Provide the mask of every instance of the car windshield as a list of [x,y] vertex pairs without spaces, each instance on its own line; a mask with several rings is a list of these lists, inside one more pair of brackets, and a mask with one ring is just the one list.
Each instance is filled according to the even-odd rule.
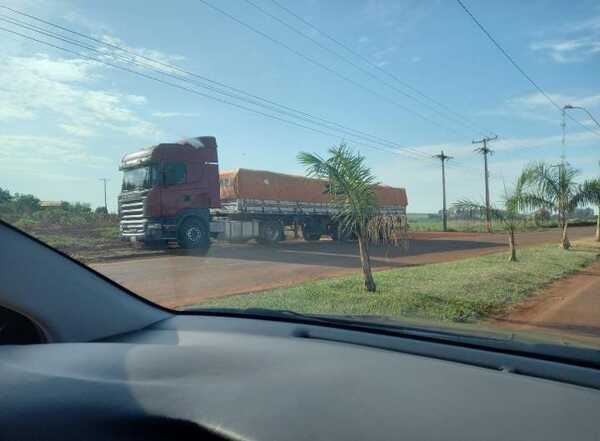
[[1,7],[0,120],[0,219],[43,241],[153,303],[176,311],[313,317],[355,320],[363,325],[394,325],[554,345],[600,349],[600,26],[600,9],[592,2],[513,2],[509,9],[503,2],[376,0],[279,0],[185,1],[177,8],[161,3],[9,2]]

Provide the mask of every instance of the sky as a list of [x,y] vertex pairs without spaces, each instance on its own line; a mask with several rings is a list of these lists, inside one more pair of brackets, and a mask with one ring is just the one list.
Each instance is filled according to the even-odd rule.
[[[19,36],[0,30],[0,186],[14,192],[34,194],[43,200],[85,201],[95,207],[103,204],[102,178],[108,178],[109,210],[115,210],[121,177],[118,167],[122,155],[150,145],[204,135],[217,136],[221,171],[243,167],[303,175],[304,170],[295,157],[300,150],[326,154],[327,149],[342,142],[361,152],[381,183],[407,188],[410,212],[434,212],[441,208],[441,163],[430,156],[442,151],[451,156],[446,173],[449,203],[464,198],[484,200],[483,157],[473,151],[472,141],[492,132],[500,137],[488,145],[496,152],[489,158],[491,198],[497,202],[528,162],[541,160],[556,164],[561,155],[561,113],[520,74],[476,26],[456,1],[447,0],[206,0],[162,2],[4,0],[2,4],[111,45],[104,45],[0,8],[0,27],[23,34]],[[543,0],[498,2],[463,0],[468,8],[535,82],[559,105],[583,106],[600,119],[600,4],[596,1],[555,2]],[[580,180],[599,175],[600,129],[579,109],[568,112],[581,126],[567,118],[565,158],[581,171]],[[216,100],[205,95],[218,96],[208,79],[337,124],[326,128],[222,95]],[[83,43],[94,52],[16,25],[37,26]],[[68,52],[23,38],[29,36],[75,52]],[[115,66],[136,70],[170,85],[125,71]],[[363,134],[335,131],[340,125]],[[122,64],[124,57],[143,65]],[[293,17],[280,4],[304,20]]]

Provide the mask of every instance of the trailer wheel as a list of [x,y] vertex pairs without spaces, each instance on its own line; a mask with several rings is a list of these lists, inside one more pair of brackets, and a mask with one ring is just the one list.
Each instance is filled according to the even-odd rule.
[[272,244],[283,240],[284,236],[283,227],[281,223],[276,221],[267,221],[265,222],[261,222],[259,228],[259,240],[263,243]]
[[302,228],[302,230],[303,238],[307,241],[316,241],[320,240],[322,234],[318,225],[311,224],[309,223],[305,223]]
[[332,240],[337,241],[344,242],[351,241],[354,237],[354,235],[350,233],[340,231],[339,225],[337,224],[332,224],[329,228],[329,234],[332,239]]
[[189,218],[182,223],[178,231],[178,243],[180,247],[187,249],[208,249],[210,245],[210,238],[208,229],[204,222],[194,218]]

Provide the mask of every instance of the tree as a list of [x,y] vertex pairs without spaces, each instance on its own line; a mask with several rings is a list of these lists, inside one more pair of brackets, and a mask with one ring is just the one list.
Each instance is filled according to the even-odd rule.
[[11,199],[11,195],[9,191],[10,190],[7,190],[0,188],[0,204],[4,204],[10,201]]
[[[494,207],[490,210],[492,217],[499,220],[507,234],[510,253],[509,256],[509,261],[513,262],[517,261],[515,234],[521,217],[519,213],[519,207],[516,195],[516,190],[507,190],[505,187],[505,192],[503,200],[503,208],[501,209]],[[487,212],[485,204],[478,203],[465,199],[453,204],[457,211],[462,212],[477,212],[482,215]]]
[[40,200],[34,196],[29,194],[19,194],[17,193],[13,196],[12,201],[15,212],[20,215],[30,215],[40,210],[41,208],[40,204]]
[[596,241],[600,241],[600,178],[585,181],[582,187],[584,198],[587,203],[593,204],[598,208],[596,231]]
[[537,227],[542,226],[546,223],[551,220],[551,215],[550,211],[544,208],[540,208],[535,211],[533,218],[534,218],[534,222]]
[[106,207],[102,206],[98,206],[94,211],[95,214],[98,215],[104,216],[108,215],[108,211],[107,211]]
[[379,214],[375,188],[377,183],[363,156],[350,150],[345,144],[329,149],[329,158],[324,158],[316,154],[302,152],[298,154],[298,161],[306,167],[308,176],[327,179],[326,191],[332,198],[331,203],[339,207],[339,211],[334,217],[342,234],[348,236],[353,235],[357,236],[365,287],[367,291],[372,292],[376,291],[376,285],[372,275],[369,251],[369,242],[388,243],[398,244],[403,238],[399,234],[400,229],[404,227],[403,221],[399,216],[383,215]]
[[565,162],[555,165],[551,165],[541,162],[531,164],[524,169],[518,180],[515,197],[518,206],[522,209],[531,209],[544,208],[558,213],[558,222],[562,232],[561,245],[563,249],[570,249],[570,243],[567,232],[569,218],[572,213],[584,200],[584,195],[581,188],[575,181],[578,171]]

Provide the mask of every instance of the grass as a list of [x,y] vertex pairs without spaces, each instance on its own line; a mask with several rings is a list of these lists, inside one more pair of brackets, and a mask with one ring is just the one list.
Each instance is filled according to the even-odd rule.
[[[433,232],[437,232],[442,231],[442,222],[441,218],[432,218],[425,214],[417,213],[411,214],[407,214],[410,231]],[[487,230],[484,221],[479,219],[448,219],[448,230],[456,232],[486,232]],[[537,225],[530,219],[526,219],[518,224],[518,231],[534,231],[557,227],[556,219],[547,222],[542,225]],[[595,225],[595,219],[573,219],[568,223],[572,226]],[[492,231],[500,233],[505,231],[502,225],[498,220],[492,223]]]
[[539,288],[565,275],[590,264],[596,259],[600,251],[599,244],[585,241],[567,252],[556,245],[549,245],[519,249],[519,262],[513,263],[507,261],[507,253],[498,253],[446,263],[434,264],[383,271],[373,274],[379,289],[375,294],[363,291],[360,274],[311,282],[288,288],[281,288],[259,293],[246,294],[211,300],[195,306],[207,307],[260,308],[287,309],[303,313],[354,315],[368,315],[409,318],[454,322],[471,322],[487,318],[502,312],[512,305],[522,300]]

